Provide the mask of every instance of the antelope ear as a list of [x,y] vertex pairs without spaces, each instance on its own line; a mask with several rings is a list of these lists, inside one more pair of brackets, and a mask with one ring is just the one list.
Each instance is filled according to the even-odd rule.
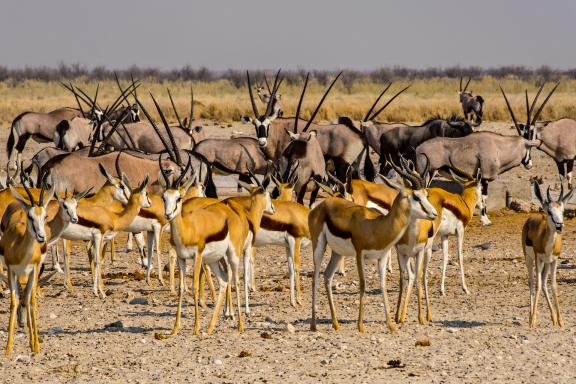
[[124,184],[130,189],[132,189],[130,182],[126,175],[123,172],[120,176],[121,179]]
[[379,176],[384,182],[387,186],[395,190],[402,196],[406,195],[405,194],[405,190],[404,187],[398,184],[387,178],[379,173],[376,175]]
[[[315,130],[311,130],[309,133],[310,137],[317,137],[317,131]],[[308,141],[310,139],[309,137]]]
[[567,195],[562,198],[562,202],[565,203],[569,201],[576,189],[572,188],[568,193]]
[[113,183],[114,182],[113,178],[104,167],[100,162],[98,165],[100,173],[111,183]]
[[15,200],[19,202],[20,205],[24,208],[31,206],[31,202],[30,202],[23,197],[17,190],[14,186],[10,185],[10,187],[9,185],[10,191]]
[[45,196],[44,195],[44,200],[43,205],[45,209],[46,209],[48,205],[54,196],[55,192],[55,187],[52,185]]
[[532,139],[534,140],[530,140],[529,145],[531,147],[538,147],[542,144],[542,140],[538,139]]
[[250,184],[244,182],[240,180],[238,180],[238,185],[239,185],[243,188],[247,190],[248,192],[252,192],[253,188],[254,187]]
[[145,189],[148,184],[149,180],[149,178],[147,174],[145,178],[139,186],[138,189],[139,192]]
[[240,118],[243,123],[248,124],[252,122],[252,118],[248,117],[250,116],[242,115],[241,118]]
[[533,181],[534,192],[536,197],[539,201],[543,209],[546,203],[546,202],[543,196],[542,197],[542,192],[538,183],[539,182]]
[[76,201],[78,201],[83,198],[87,196],[93,189],[93,187],[89,187],[89,188],[82,192],[73,196]]
[[291,132],[285,129],[286,133],[290,136],[290,140],[295,140],[299,138],[298,134]]
[[[64,201],[63,200],[59,195],[59,194],[56,193],[55,195],[54,193],[54,197],[59,204],[60,204]],[[66,194],[65,197],[66,199]]]
[[184,184],[182,188],[183,188],[185,194],[186,194],[192,185],[196,184],[196,178],[194,177],[189,177],[187,181]]

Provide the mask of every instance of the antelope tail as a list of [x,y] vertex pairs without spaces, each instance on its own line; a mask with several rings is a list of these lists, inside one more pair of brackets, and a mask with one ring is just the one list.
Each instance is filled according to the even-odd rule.
[[216,198],[218,198],[216,186],[213,179],[212,174],[212,169],[210,164],[206,164],[207,168],[207,173],[205,181],[206,190],[205,193],[207,197]]
[[375,177],[375,169],[369,154],[370,150],[370,148],[366,139],[364,139],[365,154],[364,169],[364,176],[366,180],[370,181],[374,181]]
[[15,146],[15,128],[16,130],[20,123],[20,118],[16,118],[13,122],[11,126],[10,133],[7,142],[7,155],[9,160],[10,160]]

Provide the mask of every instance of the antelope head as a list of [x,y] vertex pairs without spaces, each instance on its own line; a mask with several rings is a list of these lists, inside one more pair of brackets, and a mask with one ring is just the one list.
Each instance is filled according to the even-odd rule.
[[43,183],[38,201],[35,200],[28,188],[24,186],[28,199],[26,199],[12,186],[9,187],[12,195],[19,204],[26,214],[27,228],[28,233],[39,243],[44,243],[47,239],[45,228],[47,221],[47,213],[46,209],[54,194],[54,187],[51,186],[46,196],[46,184]]
[[407,183],[409,188],[403,187],[380,175],[387,185],[396,190],[402,198],[407,198],[410,206],[410,214],[413,218],[420,219],[433,220],[437,218],[438,214],[436,210],[428,200],[428,188],[432,179],[426,180],[429,169],[429,162],[421,174],[416,171],[414,165],[410,162],[401,157],[402,167],[395,165],[390,156],[388,161],[392,167],[403,179]]
[[[265,207],[264,208],[263,212],[267,214],[275,214],[275,208],[272,202],[271,196],[264,186],[264,184],[268,185],[268,179],[262,184],[254,175],[250,173],[250,176],[254,183],[255,184],[249,184],[242,181],[238,182],[240,186],[247,190],[250,194],[255,204]],[[270,177],[266,174],[265,179],[267,179]]]
[[249,73],[247,70],[247,80],[249,93],[254,116],[255,117],[246,116],[242,116],[241,119],[244,123],[251,124],[255,127],[256,133],[260,147],[266,147],[269,134],[270,125],[274,119],[277,119],[279,110],[274,105],[279,101],[276,97],[276,93],[283,79],[279,79],[280,69],[276,75],[273,87],[267,105],[265,113],[261,115],[258,110],[254,97]]
[[78,223],[78,217],[77,213],[78,201],[83,198],[87,195],[92,191],[92,187],[82,192],[75,194],[70,194],[66,191],[63,198],[56,194],[54,195],[60,207],[60,214],[62,219],[66,222],[72,223],[74,224]]
[[471,77],[468,77],[468,79],[466,84],[463,89],[462,86],[462,82],[463,78],[461,76],[460,78],[459,89],[458,93],[460,97],[460,101],[464,101],[463,100],[465,96],[463,95],[467,95],[471,97],[472,97],[472,93],[471,91],[467,91],[467,89],[471,81]]
[[118,163],[116,167],[118,176],[119,177],[114,177],[99,163],[99,170],[102,175],[106,178],[107,184],[113,188],[112,196],[114,200],[118,201],[124,205],[128,204],[131,195],[131,191],[129,187],[129,183],[127,178],[124,174],[119,168]]
[[195,177],[190,177],[185,182],[184,178],[191,166],[191,160],[190,156],[186,167],[180,173],[179,177],[175,179],[171,182],[166,171],[162,166],[161,159],[161,155],[159,158],[160,169],[162,176],[160,181],[164,190],[162,198],[164,204],[165,216],[167,220],[171,221],[181,213],[182,205],[185,197],[188,193],[190,187],[194,184],[199,185]]
[[541,205],[542,208],[546,214],[548,226],[558,233],[562,232],[564,224],[564,216],[565,204],[572,196],[574,192],[573,187],[565,196],[564,194],[563,185],[561,188],[560,194],[557,200],[553,200],[550,191],[550,185],[547,189],[546,198],[542,193],[539,182],[533,181],[534,188],[534,192]]

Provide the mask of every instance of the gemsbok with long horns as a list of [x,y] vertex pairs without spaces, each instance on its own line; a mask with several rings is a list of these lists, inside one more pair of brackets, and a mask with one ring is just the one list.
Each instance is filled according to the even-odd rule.
[[467,90],[471,80],[470,76],[464,88],[462,88],[462,77],[460,77],[460,82],[458,94],[459,94],[459,100],[461,104],[463,111],[465,120],[471,121],[474,117],[478,125],[482,122],[483,114],[483,109],[484,99],[479,95],[474,96],[471,91]]

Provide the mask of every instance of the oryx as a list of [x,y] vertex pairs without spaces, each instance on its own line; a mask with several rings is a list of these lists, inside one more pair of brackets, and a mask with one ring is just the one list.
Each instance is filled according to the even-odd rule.
[[467,90],[469,83],[470,85],[471,77],[469,77],[467,82],[464,88],[462,88],[462,77],[460,77],[460,82],[458,94],[459,94],[459,99],[462,106],[463,111],[465,120],[468,120],[473,114],[478,125],[482,122],[483,114],[483,109],[484,99],[479,95],[473,96],[472,92]]

